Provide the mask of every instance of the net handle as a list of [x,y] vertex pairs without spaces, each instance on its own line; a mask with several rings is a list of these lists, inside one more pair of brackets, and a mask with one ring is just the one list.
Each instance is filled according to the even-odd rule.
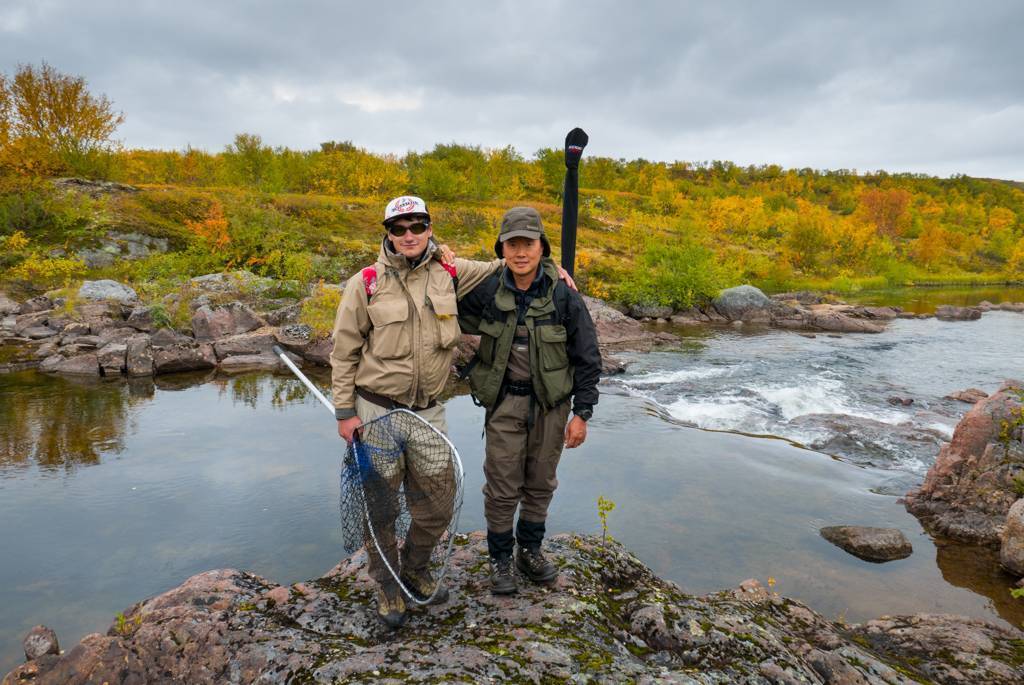
[[315,396],[334,416],[335,408],[331,402],[298,368],[287,355],[285,351],[278,345],[273,345],[272,350],[293,373]]

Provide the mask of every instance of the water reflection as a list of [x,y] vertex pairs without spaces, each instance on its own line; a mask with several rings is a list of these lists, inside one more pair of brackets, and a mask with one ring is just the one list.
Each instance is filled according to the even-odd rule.
[[271,406],[282,408],[288,405],[305,402],[310,393],[302,383],[290,376],[272,376],[256,373],[226,377],[205,372],[123,380],[46,376],[33,371],[0,374],[0,472],[6,468],[22,468],[34,464],[45,469],[69,468],[100,463],[102,456],[122,453],[126,433],[131,430],[133,409],[154,399],[157,391],[184,391],[208,382],[236,403],[255,408],[267,397]]
[[78,465],[98,464],[102,454],[117,454],[124,448],[124,436],[128,428],[131,406],[142,399],[130,392],[128,385],[118,382],[108,383],[95,379],[49,378],[33,372],[22,372],[0,376],[0,469],[35,464],[44,469],[73,468]]
[[1018,627],[1024,627],[1024,601],[1011,597],[1010,590],[1017,579],[1002,570],[999,561],[999,552],[994,549],[968,545],[954,541],[938,539],[935,543],[936,549],[936,562],[943,578],[948,582],[958,587],[962,587],[989,598],[994,609],[1003,619]]

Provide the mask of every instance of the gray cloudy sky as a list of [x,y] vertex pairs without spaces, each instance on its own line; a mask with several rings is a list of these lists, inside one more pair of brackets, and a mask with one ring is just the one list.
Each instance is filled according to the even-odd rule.
[[493,147],[511,144],[528,156],[542,146],[560,146],[566,130],[580,124],[592,135],[588,155],[667,160],[727,159],[743,164],[778,163],[788,167],[879,169],[1024,179],[1024,3],[1017,0],[960,2],[527,2],[388,2],[195,0],[119,1],[0,0],[0,69],[10,74],[18,64],[46,61],[62,71],[86,77],[93,91],[105,93],[127,117],[117,136],[130,147],[221,149],[241,131],[259,133],[267,143],[309,150],[325,140],[348,140],[374,151],[402,153],[452,141]]

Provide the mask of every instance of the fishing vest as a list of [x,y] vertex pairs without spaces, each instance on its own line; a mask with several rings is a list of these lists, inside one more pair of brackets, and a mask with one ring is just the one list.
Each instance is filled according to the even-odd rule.
[[[528,353],[530,376],[534,393],[542,409],[547,410],[557,406],[571,395],[573,387],[573,368],[569,362],[567,350],[567,332],[563,323],[567,303],[555,301],[565,299],[554,296],[559,283],[557,272],[552,262],[546,260],[541,264],[552,283],[544,293],[533,299],[525,314],[525,326],[528,336]],[[517,309],[514,293],[506,287],[501,273],[491,277],[498,281],[492,304],[486,308],[478,326],[481,336],[476,361],[469,373],[468,377],[475,399],[489,410],[496,406],[506,374],[517,328]]]

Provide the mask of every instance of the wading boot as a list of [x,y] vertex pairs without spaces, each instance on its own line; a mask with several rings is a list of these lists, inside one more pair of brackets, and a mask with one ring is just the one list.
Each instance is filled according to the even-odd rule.
[[377,616],[387,627],[393,630],[403,625],[406,619],[406,606],[400,589],[392,583],[386,588],[379,585],[376,590],[377,608]]
[[492,595],[506,595],[518,593],[518,583],[513,568],[513,560],[511,555],[502,555],[490,558],[491,568],[490,582]]
[[528,579],[536,583],[549,583],[555,580],[559,574],[556,566],[545,558],[540,546],[532,547],[516,546],[516,566]]
[[447,602],[449,598],[449,592],[446,586],[433,578],[429,570],[425,568],[420,570],[404,569],[400,576],[401,582],[409,591],[413,598],[420,602],[425,602],[430,605],[438,605]]

